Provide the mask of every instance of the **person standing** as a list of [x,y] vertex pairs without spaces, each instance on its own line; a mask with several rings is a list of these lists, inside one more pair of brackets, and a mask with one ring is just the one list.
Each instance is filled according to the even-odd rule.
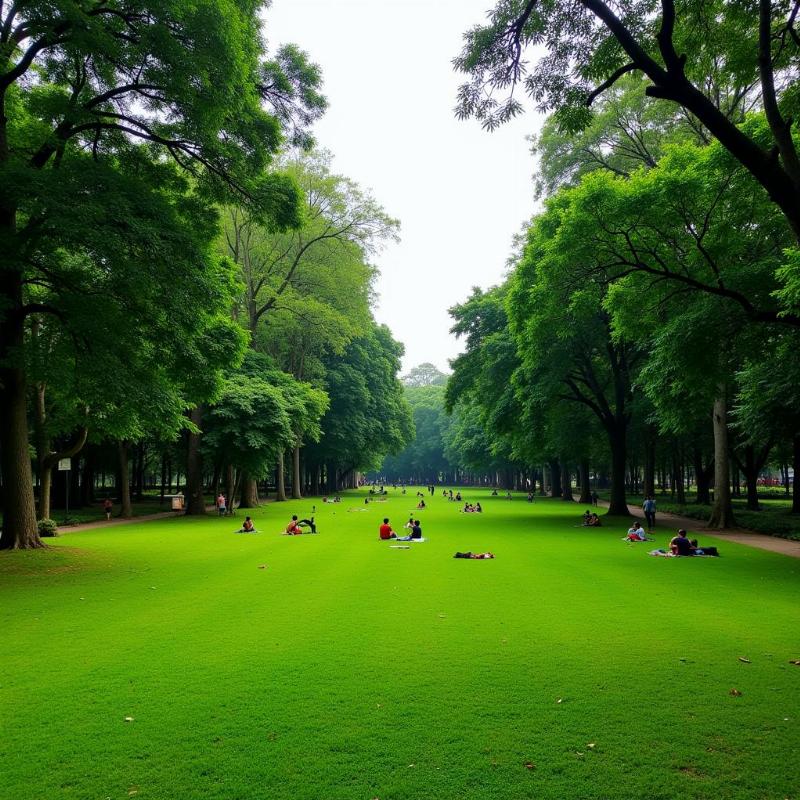
[[110,521],[112,517],[113,504],[110,498],[105,498],[103,505],[103,509],[107,520]]
[[645,516],[647,522],[648,530],[652,530],[655,525],[656,501],[652,496],[648,496],[644,501],[643,506],[642,506]]
[[227,504],[225,495],[221,492],[217,499],[216,503],[219,516],[224,516],[226,512],[227,508]]

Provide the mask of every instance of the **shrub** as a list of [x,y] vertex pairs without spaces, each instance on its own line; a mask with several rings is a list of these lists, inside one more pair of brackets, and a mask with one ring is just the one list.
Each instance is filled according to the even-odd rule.
[[54,537],[58,536],[58,529],[57,524],[54,520],[47,518],[37,521],[39,537]]

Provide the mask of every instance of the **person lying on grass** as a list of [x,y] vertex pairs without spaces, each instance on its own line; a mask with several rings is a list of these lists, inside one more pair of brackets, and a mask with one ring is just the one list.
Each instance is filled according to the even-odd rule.
[[236,533],[253,533],[258,531],[254,528],[254,524],[250,516],[246,516],[241,528]]
[[379,536],[380,540],[396,539],[398,535],[394,532],[389,524],[389,519],[384,517],[383,523],[379,529]]
[[477,559],[475,560],[493,559],[495,558],[494,554],[490,552],[480,553],[473,553],[468,551],[464,553],[458,552],[455,553],[454,558]]

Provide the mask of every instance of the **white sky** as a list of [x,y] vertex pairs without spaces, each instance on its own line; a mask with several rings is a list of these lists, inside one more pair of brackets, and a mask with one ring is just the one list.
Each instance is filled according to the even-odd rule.
[[371,189],[389,214],[401,220],[401,243],[390,245],[378,259],[381,275],[377,287],[380,297],[376,315],[405,346],[404,371],[426,360],[449,372],[447,361],[461,351],[461,344],[448,332],[452,322],[446,309],[468,297],[472,286],[487,287],[501,281],[514,235],[534,210],[532,183],[533,161],[525,137],[539,124],[530,102],[528,113],[493,133],[484,132],[475,120],[458,122],[453,113],[460,76],[454,73],[450,61],[460,50],[462,32],[481,20],[494,0],[275,0],[265,16],[270,47],[289,42],[297,43],[322,68],[329,109],[315,129],[318,144],[334,153],[334,169]]

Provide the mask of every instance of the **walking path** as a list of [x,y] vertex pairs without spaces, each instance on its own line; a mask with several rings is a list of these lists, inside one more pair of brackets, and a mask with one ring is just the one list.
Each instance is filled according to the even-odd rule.
[[[790,540],[765,535],[741,529],[730,529],[718,530],[706,528],[699,520],[689,518],[665,512],[657,512],[656,521],[665,521],[677,528],[702,532],[714,537],[743,544],[760,549],[800,558],[800,541]],[[628,505],[628,511],[634,517],[644,520],[644,511],[640,508]],[[607,508],[608,503],[604,501],[598,502]]]
[[110,520],[99,520],[94,522],[75,525],[60,526],[58,530],[60,534],[83,531],[98,528],[114,527],[129,524],[169,518],[177,516],[181,516],[181,512],[170,511],[127,518],[118,518]]

